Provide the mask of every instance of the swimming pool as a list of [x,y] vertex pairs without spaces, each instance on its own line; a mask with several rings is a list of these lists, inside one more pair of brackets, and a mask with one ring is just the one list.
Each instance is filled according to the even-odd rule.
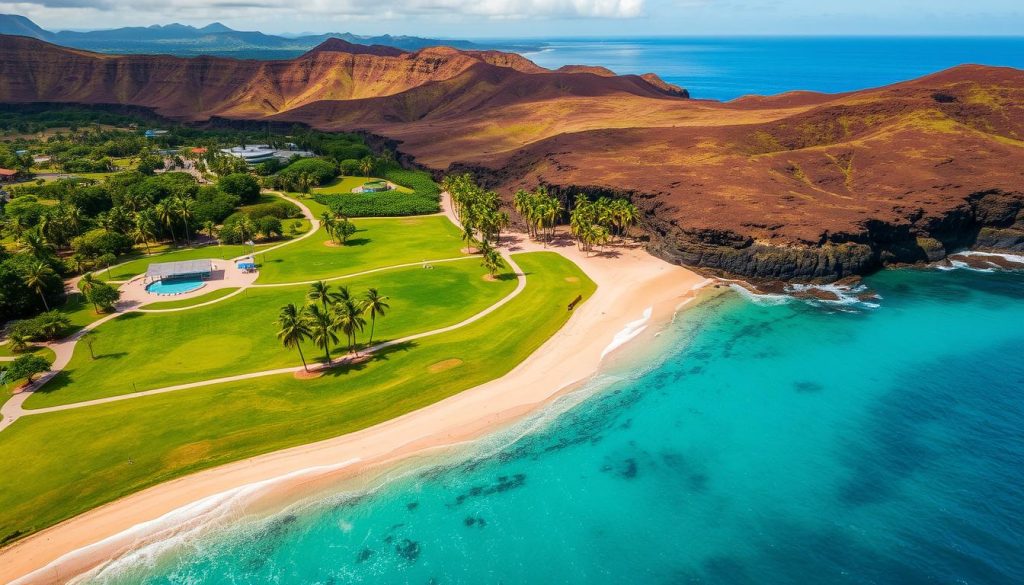
[[195,277],[193,278],[184,278],[165,280],[154,282],[146,286],[146,290],[152,294],[163,295],[177,295],[191,292],[203,287],[206,283],[201,278]]

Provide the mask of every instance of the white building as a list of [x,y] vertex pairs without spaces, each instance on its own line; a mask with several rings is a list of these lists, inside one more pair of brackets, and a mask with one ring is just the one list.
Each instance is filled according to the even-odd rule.
[[295,149],[287,150],[275,149],[269,145],[264,144],[262,145],[250,145],[238,146],[221,150],[222,153],[240,158],[248,164],[253,165],[266,162],[272,159],[277,159],[283,162],[287,161],[294,156],[305,158],[315,156],[312,152]]

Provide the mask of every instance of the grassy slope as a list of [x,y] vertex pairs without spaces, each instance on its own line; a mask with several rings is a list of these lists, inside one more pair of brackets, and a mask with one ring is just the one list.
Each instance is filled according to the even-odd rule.
[[142,306],[141,309],[160,310],[188,307],[200,304],[225,297],[239,289],[236,287],[230,287],[216,290],[199,296],[186,299],[150,303]]
[[341,273],[352,273],[384,266],[459,256],[462,245],[459,230],[443,216],[402,218],[365,218],[352,221],[358,230],[344,247],[331,247],[324,244],[329,238],[323,230],[308,238],[267,254],[257,254],[257,261],[260,265],[259,283],[292,282],[331,277]]
[[[22,418],[0,435],[5,456],[0,459],[0,543],[46,527],[124,495],[197,470],[358,430],[422,407],[507,373],[553,334],[570,317],[564,306],[578,294],[590,296],[595,286],[574,264],[553,253],[519,254],[515,257],[528,276],[528,285],[520,295],[488,317],[453,332],[426,339],[356,369],[338,371],[316,380],[300,381],[285,375],[148,397],[82,409]],[[448,359],[462,359],[460,366],[432,373],[429,366]],[[48,446],[45,458],[39,455],[40,446]]]
[[[26,401],[26,408],[38,408],[249,372],[301,365],[297,351],[284,349],[277,340],[275,319],[281,306],[291,302],[302,305],[308,287],[301,285],[292,287],[257,288],[218,303],[185,311],[157,314],[126,314],[98,327],[94,350],[98,359],[92,360],[85,346],[76,346],[73,358],[66,368]],[[482,279],[484,271],[475,257],[460,261],[438,265],[432,271],[415,268],[397,269],[339,281],[358,296],[371,286],[390,296],[391,313],[377,322],[374,340],[381,341],[454,324],[490,306],[515,288],[514,278],[490,283]],[[307,362],[323,357],[323,352],[309,342],[303,345]]]

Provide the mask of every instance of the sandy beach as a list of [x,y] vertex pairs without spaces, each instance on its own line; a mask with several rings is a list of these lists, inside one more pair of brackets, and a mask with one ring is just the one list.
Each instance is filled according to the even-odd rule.
[[655,258],[639,248],[612,247],[607,254],[587,254],[569,243],[549,247],[515,235],[506,240],[505,249],[510,252],[553,250],[576,262],[598,285],[596,292],[553,337],[507,375],[401,417],[344,436],[247,459],[197,473],[149,488],[88,512],[31,536],[0,552],[0,582],[31,583],[62,583],[137,545],[144,534],[162,531],[155,539],[174,533],[186,517],[213,511],[241,495],[251,499],[259,495],[278,502],[298,501],[301,495],[334,482],[371,472],[375,467],[470,440],[515,421],[555,398],[560,392],[591,377],[612,350],[636,337],[655,331],[709,282],[705,277]]

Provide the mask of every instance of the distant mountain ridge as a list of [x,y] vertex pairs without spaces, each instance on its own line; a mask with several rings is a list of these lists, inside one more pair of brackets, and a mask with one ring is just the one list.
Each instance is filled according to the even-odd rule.
[[411,51],[442,45],[462,49],[480,49],[489,48],[468,41],[391,35],[365,36],[348,33],[333,33],[292,37],[271,35],[256,31],[237,31],[217,21],[201,28],[176,23],[92,31],[47,31],[24,16],[0,13],[0,34],[25,36],[68,47],[106,53],[129,54],[170,54],[184,56],[210,55],[244,58],[281,59],[295,57],[332,38],[340,39],[358,45],[380,45]]

